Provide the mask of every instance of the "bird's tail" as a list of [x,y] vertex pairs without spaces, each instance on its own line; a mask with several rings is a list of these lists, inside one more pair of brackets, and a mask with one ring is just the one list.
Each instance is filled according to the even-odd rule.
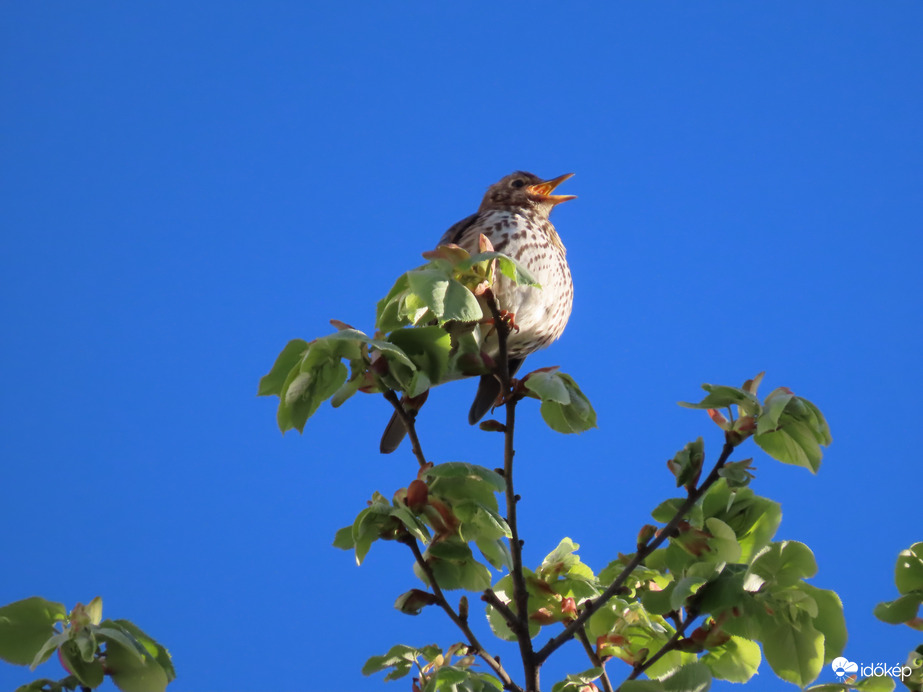
[[[380,442],[380,453],[389,454],[396,450],[407,433],[407,428],[396,410],[385,429]],[[403,395],[399,404],[412,419],[425,402],[429,393],[428,389],[421,394],[412,398]]]
[[[494,374],[485,374],[480,377],[477,393],[470,409],[468,419],[470,424],[474,425],[479,421],[494,407],[501,392],[501,385],[499,380]],[[513,377],[524,361],[524,358],[510,358],[508,362],[509,376]]]
[[408,432],[405,425],[396,412],[394,412],[383,433],[380,443],[380,453],[385,454],[390,454],[396,450]]

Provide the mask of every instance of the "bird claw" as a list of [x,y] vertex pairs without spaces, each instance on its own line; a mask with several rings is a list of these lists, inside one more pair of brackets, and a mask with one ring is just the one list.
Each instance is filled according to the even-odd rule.
[[504,310],[500,310],[499,312],[501,319],[507,323],[508,328],[518,333],[520,331],[520,327],[515,322],[515,314],[511,312]]
[[[515,323],[515,314],[505,310],[500,310],[499,313],[500,320],[505,323],[508,329],[518,333],[520,330],[520,326]],[[496,321],[492,318],[484,320],[485,324],[495,325]]]

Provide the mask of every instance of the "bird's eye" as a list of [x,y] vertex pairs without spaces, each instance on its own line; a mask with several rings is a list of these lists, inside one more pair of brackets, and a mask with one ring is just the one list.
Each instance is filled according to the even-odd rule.
[[516,179],[512,181],[511,186],[514,188],[522,188],[525,184],[525,182],[521,179]]

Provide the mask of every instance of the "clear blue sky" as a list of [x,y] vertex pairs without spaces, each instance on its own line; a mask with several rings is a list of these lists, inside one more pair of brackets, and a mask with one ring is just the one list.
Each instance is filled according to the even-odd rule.
[[[919,432],[923,202],[923,4],[895,2],[434,3],[186,2],[6,2],[0,5],[0,177],[2,353],[0,602],[37,594],[69,605],[102,595],[107,616],[130,618],[171,648],[179,676],[174,690],[369,690],[383,685],[358,673],[363,660],[397,642],[450,644],[459,637],[436,612],[410,619],[391,609],[395,596],[416,585],[405,550],[377,544],[363,567],[329,544],[376,488],[388,495],[411,480],[417,466],[408,449],[380,458],[376,446],[389,409],[380,397],[358,397],[337,411],[323,406],[302,436],[278,434],[273,400],[255,398],[257,382],[288,338],[325,335],[331,317],[371,330],[375,303],[450,224],[474,211],[486,186],[516,168],[549,177],[575,171],[565,190],[580,197],[554,212],[576,279],[575,309],[564,337],[525,367],[558,364],[580,382],[599,413],[599,429],[573,438],[545,429],[533,404],[522,405],[518,461],[526,560],[535,565],[565,534],[580,543],[583,560],[600,569],[618,550],[629,551],[651,508],[674,491],[663,460],[701,433],[713,458],[721,439],[704,414],[674,405],[698,397],[700,382],[735,383],[766,369],[765,391],[783,384],[820,405],[835,438],[818,476],[756,456],[755,490],[783,504],[780,538],[803,540],[815,550],[820,570],[813,583],[843,595],[850,632],[846,656],[860,662],[900,661],[920,637],[875,621],[872,606],[895,595],[891,573],[897,552],[921,538]],[[498,466],[501,440],[466,425],[473,382],[436,390],[420,419],[430,456]],[[788,689],[765,667],[748,690]],[[0,689],[31,677],[0,666]],[[566,669],[549,666],[547,687]],[[587,667],[575,650],[571,669]],[[54,662],[38,673],[59,676]]]

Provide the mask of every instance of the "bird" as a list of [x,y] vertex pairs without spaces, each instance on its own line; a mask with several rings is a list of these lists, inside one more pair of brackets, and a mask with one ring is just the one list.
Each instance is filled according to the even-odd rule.
[[[572,275],[566,258],[566,250],[549,217],[555,205],[577,198],[573,195],[556,195],[552,192],[573,173],[545,180],[525,171],[515,171],[489,186],[477,212],[451,226],[436,245],[455,244],[473,254],[479,253],[480,235],[485,235],[496,251],[508,255],[521,264],[535,276],[540,288],[517,285],[501,274],[492,289],[500,310],[515,320],[507,342],[509,376],[513,376],[528,355],[547,346],[561,336],[570,317],[574,295]],[[469,423],[475,424],[492,408],[501,392],[501,383],[495,374],[481,375],[475,399],[469,411]],[[380,450],[384,455],[395,451],[408,431],[395,411],[381,438]],[[491,346],[489,339],[487,349],[490,355],[497,356],[496,339]]]

